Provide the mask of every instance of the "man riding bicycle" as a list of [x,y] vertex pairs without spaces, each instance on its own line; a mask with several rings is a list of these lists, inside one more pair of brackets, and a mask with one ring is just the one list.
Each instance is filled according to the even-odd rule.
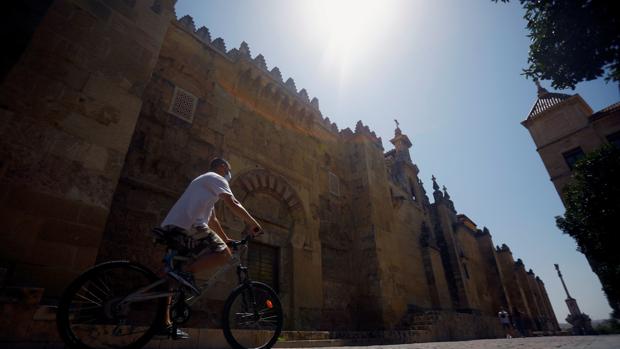
[[[201,293],[194,281],[193,274],[208,269],[220,266],[226,263],[232,256],[227,244],[230,240],[222,228],[216,216],[214,208],[215,203],[222,199],[231,211],[238,217],[248,224],[250,233],[255,235],[263,229],[259,224],[235,198],[228,183],[232,175],[230,165],[225,159],[216,158],[211,161],[208,172],[197,177],[190,183],[184,192],[171,209],[160,226],[168,233],[181,233],[191,236],[199,236],[208,244],[196,260],[185,267],[186,272],[180,272],[166,269],[162,272],[197,294]],[[169,310],[171,299],[169,299],[163,327],[161,334],[176,339],[189,338],[188,334],[179,329],[175,329],[170,318]]]

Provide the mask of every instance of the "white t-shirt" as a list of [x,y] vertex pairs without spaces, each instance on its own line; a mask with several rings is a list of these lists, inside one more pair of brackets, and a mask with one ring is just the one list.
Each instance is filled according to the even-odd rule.
[[173,206],[160,226],[174,225],[189,231],[192,225],[199,225],[207,223],[211,215],[215,204],[219,199],[219,194],[226,194],[233,195],[226,179],[215,172],[209,172],[199,176],[192,181],[181,196]]

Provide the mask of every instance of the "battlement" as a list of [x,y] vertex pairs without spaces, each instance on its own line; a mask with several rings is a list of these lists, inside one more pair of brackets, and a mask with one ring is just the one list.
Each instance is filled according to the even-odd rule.
[[295,99],[303,105],[307,105],[318,116],[316,121],[328,130],[337,134],[338,132],[338,126],[327,117],[323,118],[319,105],[319,99],[316,97],[310,98],[306,89],[302,88],[298,90],[294,80],[291,76],[285,81],[279,68],[275,65],[270,71],[267,65],[265,57],[261,54],[252,57],[249,45],[244,41],[240,44],[239,48],[234,48],[227,50],[226,44],[223,38],[219,37],[212,41],[209,29],[203,25],[197,30],[193,18],[189,15],[185,15],[176,21],[179,27],[199,40],[205,45],[232,62],[237,62],[241,60],[248,62],[261,71],[284,90],[293,95]]
[[196,38],[205,45],[231,62],[237,62],[242,60],[249,63],[271,79],[283,90],[293,95],[296,100],[302,105],[306,105],[315,113],[311,113],[316,116],[314,121],[333,134],[345,137],[360,135],[366,136],[380,148],[383,149],[382,140],[367,126],[363,124],[361,120],[356,124],[354,133],[349,127],[340,131],[337,124],[329,119],[329,116],[324,118],[319,106],[319,99],[316,97],[310,98],[306,89],[302,88],[298,90],[294,79],[290,76],[285,82],[279,68],[275,65],[270,71],[267,65],[265,57],[261,54],[252,57],[249,45],[244,41],[240,44],[239,48],[234,48],[227,50],[225,40],[220,37],[212,40],[210,32],[208,28],[204,26],[197,29],[193,19],[189,14],[177,19],[176,24],[186,32]]
[[525,269],[524,263],[523,262],[521,258],[520,259],[519,257],[515,263],[515,267],[517,268],[521,268]]
[[505,244],[502,244],[500,248],[500,246],[496,246],[496,252],[507,252],[511,253],[511,251],[509,247]]

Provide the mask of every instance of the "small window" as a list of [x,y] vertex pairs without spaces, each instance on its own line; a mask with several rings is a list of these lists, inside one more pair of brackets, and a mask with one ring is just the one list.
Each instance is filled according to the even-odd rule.
[[277,293],[279,290],[278,268],[279,264],[279,248],[255,242],[251,242],[248,249],[248,269],[250,278],[254,281],[259,281],[267,284],[273,288]]
[[330,193],[335,194],[333,195],[339,196],[340,192],[339,191],[339,179],[334,173],[330,172],[329,173],[329,189]]
[[606,137],[609,143],[616,147],[616,148],[620,149],[620,131],[608,135],[607,137]]
[[572,170],[576,162],[584,156],[584,154],[581,148],[577,147],[562,154],[568,167]]
[[174,115],[192,124],[197,102],[197,97],[190,93],[176,86],[175,88],[170,106],[169,112]]

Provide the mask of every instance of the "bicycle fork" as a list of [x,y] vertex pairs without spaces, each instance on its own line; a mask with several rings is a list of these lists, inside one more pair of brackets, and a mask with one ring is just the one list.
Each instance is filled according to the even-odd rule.
[[252,313],[254,320],[258,319],[260,315],[257,309],[258,309],[256,301],[256,298],[254,294],[254,290],[248,276],[248,268],[241,266],[237,266],[237,274],[240,285],[246,284],[249,290],[249,293],[243,292],[242,295],[242,299],[245,309],[250,309],[249,305],[251,305]]

